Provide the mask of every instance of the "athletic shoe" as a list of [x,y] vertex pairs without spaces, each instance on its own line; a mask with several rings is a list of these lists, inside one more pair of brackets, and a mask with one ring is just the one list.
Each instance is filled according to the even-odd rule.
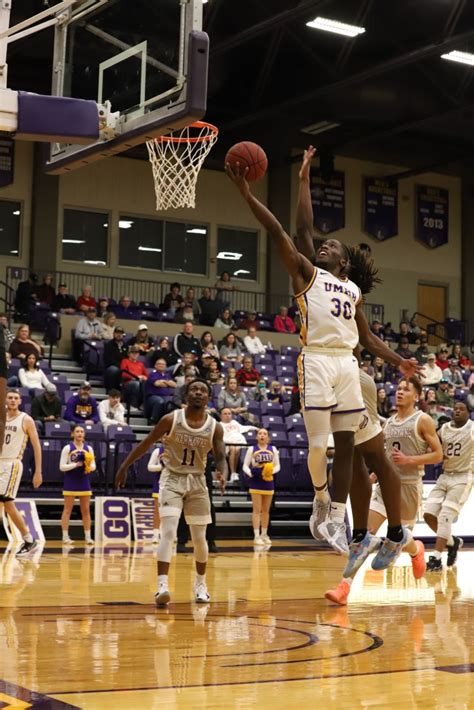
[[330,498],[327,503],[320,501],[315,495],[313,502],[313,507],[312,514],[309,521],[309,525],[310,531],[314,539],[319,541],[324,539],[318,530],[319,525],[325,521],[329,515],[331,503]]
[[356,573],[371,553],[372,553],[379,549],[382,544],[380,539],[368,532],[367,533],[361,542],[351,542],[349,545],[349,558],[343,573],[344,578],[352,577],[352,575]]
[[85,544],[88,546],[94,546],[95,544],[94,540],[91,538],[89,539],[85,539]]
[[169,603],[170,599],[170,593],[167,584],[161,581],[158,586],[158,590],[155,596],[155,603],[157,607],[165,606]]
[[429,572],[442,572],[442,562],[441,558],[437,558],[434,556],[429,556],[429,558],[428,562],[426,566],[426,571]]
[[261,540],[264,545],[270,545],[273,543],[267,534],[261,536]]
[[72,539],[68,536],[62,538],[62,544],[73,545],[74,543],[73,539]]
[[325,592],[325,598],[332,602],[341,606],[347,605],[347,603],[351,587],[347,581],[343,579],[337,586],[335,589],[331,589]]
[[151,541],[152,545],[158,545],[160,542],[160,538],[158,534],[157,536],[153,536]]
[[318,531],[324,540],[326,540],[338,553],[349,556],[349,549],[347,539],[345,522],[338,523],[331,519],[327,519],[318,526]]
[[188,551],[186,547],[186,544],[178,543],[177,546],[177,553],[187,553]]
[[254,545],[257,546],[262,546],[265,544],[261,536],[255,536],[253,542]]
[[15,556],[18,557],[25,556],[30,553],[34,551],[38,546],[38,544],[36,540],[31,541],[33,542],[28,542],[24,541],[22,545],[18,551],[17,551]]
[[403,537],[400,542],[396,542],[386,537],[383,542],[377,554],[372,562],[372,569],[377,570],[383,570],[388,568],[399,556],[403,548],[408,543],[409,536],[407,528],[403,527]]
[[230,474],[229,483],[238,483],[240,479],[239,474],[235,472]]
[[417,554],[414,556],[410,556],[412,564],[414,579],[418,579],[422,578],[426,571],[425,550],[424,544],[421,541],[417,540],[415,542],[417,546],[418,550]]
[[209,553],[219,553],[220,551],[215,542],[210,542],[209,541],[208,546]]
[[456,562],[458,552],[463,546],[464,542],[462,538],[453,535],[454,545],[447,545],[447,549],[448,553],[447,558],[447,566],[449,567],[453,566]]
[[198,603],[210,603],[210,596],[208,592],[207,587],[205,583],[195,583],[194,589],[195,601]]

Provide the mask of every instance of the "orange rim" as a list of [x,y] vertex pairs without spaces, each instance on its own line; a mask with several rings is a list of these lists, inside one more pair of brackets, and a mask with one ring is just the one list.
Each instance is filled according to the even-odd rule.
[[193,137],[179,137],[171,135],[164,135],[154,139],[157,143],[161,142],[180,143],[189,143],[208,142],[214,137],[218,135],[218,128],[212,124],[202,121],[196,121],[188,126],[188,128],[192,128],[201,129],[206,128],[210,131],[205,135]]

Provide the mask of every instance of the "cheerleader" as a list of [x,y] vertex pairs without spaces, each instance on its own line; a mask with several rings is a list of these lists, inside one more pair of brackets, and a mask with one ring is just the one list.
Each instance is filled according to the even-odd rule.
[[269,444],[269,435],[266,429],[262,428],[257,431],[257,445],[248,448],[243,465],[243,472],[252,479],[249,490],[252,498],[253,509],[252,517],[255,545],[271,545],[271,540],[268,535],[269,514],[274,488],[273,476],[280,470],[279,454],[275,446]]
[[160,476],[163,466],[163,447],[157,446],[152,453],[148,465],[148,471],[156,474],[153,481],[153,487],[152,496],[154,499],[153,522],[153,531],[152,544],[159,544],[160,540],[160,527],[159,504],[159,486]]
[[60,469],[64,474],[64,507],[61,522],[63,543],[69,544],[73,542],[69,536],[68,531],[70,518],[75,499],[79,497],[81,514],[85,536],[86,545],[94,545],[91,534],[90,498],[92,494],[90,479],[90,474],[96,470],[96,464],[93,449],[85,443],[85,429],[81,424],[75,424],[71,432],[72,442],[65,446],[62,451],[60,461]]

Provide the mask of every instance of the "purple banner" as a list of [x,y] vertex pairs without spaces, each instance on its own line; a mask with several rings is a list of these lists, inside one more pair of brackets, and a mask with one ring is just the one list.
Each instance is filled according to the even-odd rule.
[[15,145],[15,141],[9,138],[0,138],[0,187],[6,187],[12,184],[14,180],[14,165]]
[[325,235],[332,233],[341,229],[345,226],[345,174],[336,170],[329,181],[323,180],[319,169],[311,169],[310,182],[313,211],[313,221],[315,229]]
[[429,248],[434,249],[448,243],[449,235],[449,190],[442,188],[420,185],[416,185],[416,239],[420,241]]
[[387,179],[383,179],[375,177],[365,177],[364,182],[363,223],[363,231],[378,241],[384,241],[397,235],[398,233],[398,183]]

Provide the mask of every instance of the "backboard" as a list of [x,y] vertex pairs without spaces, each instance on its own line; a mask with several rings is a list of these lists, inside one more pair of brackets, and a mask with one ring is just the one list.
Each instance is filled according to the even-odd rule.
[[79,0],[63,12],[55,29],[52,95],[95,100],[108,116],[108,127],[99,141],[87,146],[53,143],[45,170],[52,174],[63,173],[120,152],[198,120],[205,115],[207,94],[208,38],[202,31],[202,0]]

